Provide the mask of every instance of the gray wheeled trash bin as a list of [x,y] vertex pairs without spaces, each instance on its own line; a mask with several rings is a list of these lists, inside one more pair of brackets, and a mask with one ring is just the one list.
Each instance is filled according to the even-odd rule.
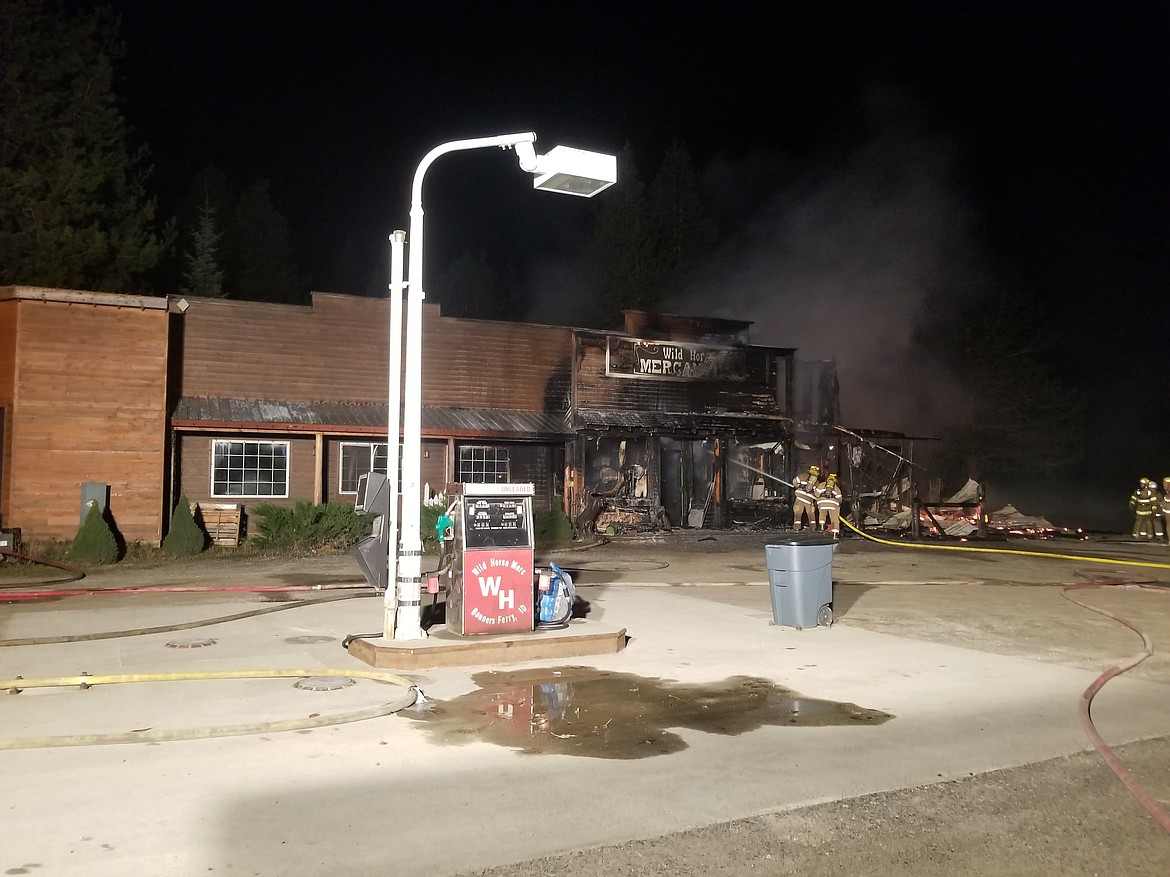
[[835,544],[834,536],[822,532],[794,532],[779,542],[765,547],[774,624],[802,628],[831,625],[833,620],[832,609],[832,561]]

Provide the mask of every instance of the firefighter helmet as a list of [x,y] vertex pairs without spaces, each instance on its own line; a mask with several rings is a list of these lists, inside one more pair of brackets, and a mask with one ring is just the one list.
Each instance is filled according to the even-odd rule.
[[1144,487],[1150,483],[1150,478],[1142,477],[1139,482],[1140,485]]
[[811,465],[808,470],[810,474],[819,474],[819,467],[815,465]]
[[828,480],[831,481],[836,481],[838,477],[836,473],[832,473],[828,475]]

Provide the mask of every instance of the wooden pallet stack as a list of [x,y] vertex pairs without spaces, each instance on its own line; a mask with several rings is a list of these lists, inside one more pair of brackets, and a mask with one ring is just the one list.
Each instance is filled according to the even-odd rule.
[[198,509],[204,527],[214,545],[228,546],[235,547],[239,545],[242,513],[242,506],[238,504],[199,504]]

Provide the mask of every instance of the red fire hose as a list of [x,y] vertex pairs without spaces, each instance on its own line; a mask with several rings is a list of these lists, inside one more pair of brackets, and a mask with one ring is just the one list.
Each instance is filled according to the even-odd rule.
[[1137,666],[1153,653],[1153,644],[1151,638],[1130,621],[1106,610],[1083,603],[1070,597],[1068,591],[1101,588],[1138,588],[1170,595],[1170,591],[1164,587],[1119,581],[1065,585],[1062,590],[1062,596],[1079,606],[1118,622],[1135,632],[1143,640],[1143,650],[1124,664],[1106,670],[1085,690],[1080,699],[1078,712],[1082,728],[1104,761],[1144,808],[1166,832],[1170,835],[1170,816],[1147,790],[1139,784],[1130,771],[1112,751],[1095,728],[1091,716],[1091,705],[1094,697],[1108,681]]

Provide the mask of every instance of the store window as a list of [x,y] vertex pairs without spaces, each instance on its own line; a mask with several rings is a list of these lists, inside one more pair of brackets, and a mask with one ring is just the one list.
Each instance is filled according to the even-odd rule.
[[257,497],[284,498],[288,496],[289,466],[289,443],[284,441],[212,440],[211,497]]
[[387,443],[366,443],[342,442],[340,446],[339,473],[339,494],[356,494],[360,476],[374,471],[383,473],[387,473]]
[[506,447],[469,445],[460,447],[458,465],[458,481],[465,483],[507,483],[509,479],[509,452]]

